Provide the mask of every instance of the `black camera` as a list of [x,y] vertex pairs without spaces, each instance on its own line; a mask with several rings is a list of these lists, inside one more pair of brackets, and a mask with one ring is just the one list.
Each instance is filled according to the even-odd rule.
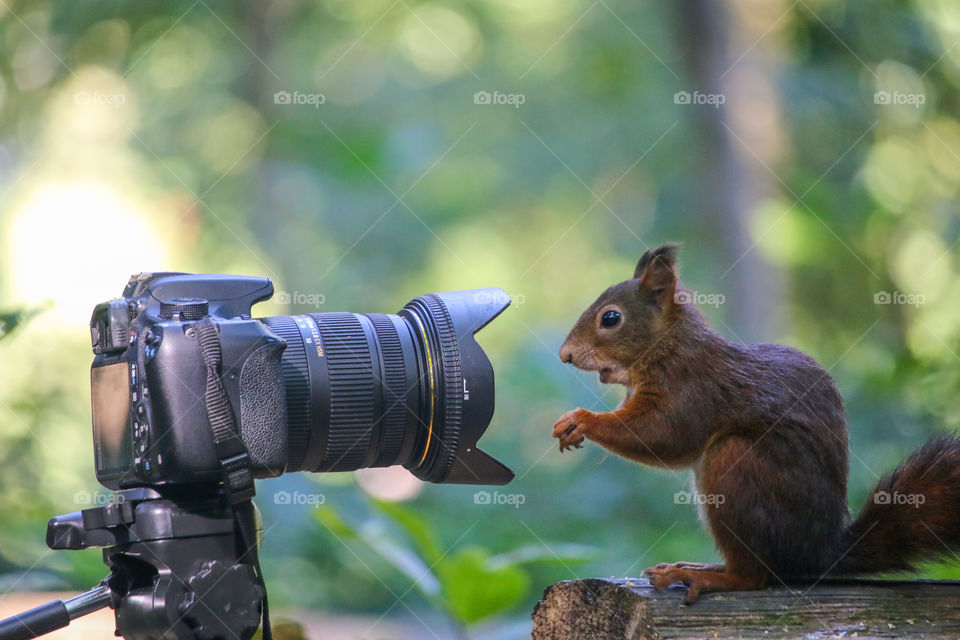
[[270,279],[244,276],[150,273],[132,277],[120,298],[96,306],[90,323],[94,355],[91,378],[96,477],[108,489],[219,482],[222,475],[205,399],[207,373],[198,333],[201,321],[215,325],[221,354],[220,377],[254,476],[263,478],[294,471],[349,471],[367,467],[402,465],[423,480],[442,483],[505,484],[514,477],[511,471],[475,446],[492,417],[494,398],[493,369],[473,336],[510,303],[500,288],[428,294],[413,300],[396,314],[318,313],[253,319],[251,305],[273,296]]

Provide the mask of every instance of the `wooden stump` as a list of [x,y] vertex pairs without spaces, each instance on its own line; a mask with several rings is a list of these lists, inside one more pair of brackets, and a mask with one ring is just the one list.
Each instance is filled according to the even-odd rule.
[[732,638],[754,639],[891,638],[953,640],[960,638],[960,581],[914,581],[824,580],[814,586],[779,587],[759,591],[703,594],[695,604],[686,607],[679,602],[684,588],[677,585],[657,593],[645,579],[610,579],[567,580],[548,587],[533,613],[533,640],[644,640]]

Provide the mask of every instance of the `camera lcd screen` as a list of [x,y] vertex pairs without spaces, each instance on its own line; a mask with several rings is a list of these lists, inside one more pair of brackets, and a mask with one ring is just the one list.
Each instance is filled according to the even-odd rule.
[[130,401],[128,363],[122,362],[105,366],[92,368],[91,377],[93,426],[96,467],[98,477],[116,476],[128,470],[132,462],[133,454],[129,405]]

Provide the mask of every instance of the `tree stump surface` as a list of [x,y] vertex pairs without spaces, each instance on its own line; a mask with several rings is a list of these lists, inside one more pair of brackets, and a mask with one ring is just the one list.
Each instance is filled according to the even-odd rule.
[[533,640],[578,640],[755,639],[899,638],[910,639],[960,640],[960,581],[823,580],[812,586],[779,587],[756,591],[702,594],[697,602],[689,606],[680,604],[685,587],[676,585],[657,593],[646,579],[595,579],[561,581],[548,587],[533,613]]

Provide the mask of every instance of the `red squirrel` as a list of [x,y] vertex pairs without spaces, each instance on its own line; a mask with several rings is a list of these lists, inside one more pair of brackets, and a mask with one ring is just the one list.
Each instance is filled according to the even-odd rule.
[[598,372],[602,382],[626,385],[627,397],[615,411],[595,412],[581,408],[565,413],[553,426],[561,451],[581,447],[585,438],[632,461],[669,469],[692,469],[701,512],[725,564],[661,563],[644,571],[657,590],[678,582],[687,586],[683,602],[692,603],[704,592],[762,589],[772,583],[815,581],[823,577],[906,571],[919,562],[960,550],[960,439],[953,435],[936,435],[877,485],[870,499],[851,523],[847,505],[848,440],[842,399],[830,375],[808,355],[783,345],[734,343],[713,332],[678,281],[676,273],[677,245],[664,245],[642,254],[632,278],[608,288],[580,317],[559,350],[561,360],[583,370]]

